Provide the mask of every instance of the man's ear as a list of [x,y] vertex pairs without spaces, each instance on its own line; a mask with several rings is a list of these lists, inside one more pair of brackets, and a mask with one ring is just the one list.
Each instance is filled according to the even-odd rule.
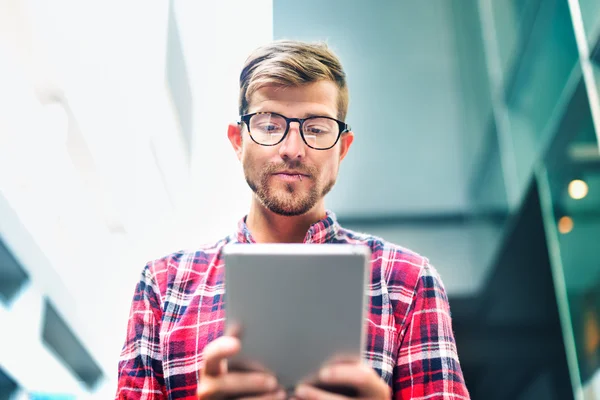
[[350,147],[353,142],[354,138],[354,134],[350,131],[343,134],[340,138],[341,143],[340,154],[340,161],[344,159],[349,150]]
[[228,125],[227,136],[239,160],[241,161],[242,153],[242,124],[232,123]]

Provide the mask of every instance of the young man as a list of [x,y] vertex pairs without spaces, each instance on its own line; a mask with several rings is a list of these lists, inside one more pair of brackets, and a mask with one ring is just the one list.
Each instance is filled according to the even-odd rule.
[[[179,252],[148,264],[136,289],[125,343],[120,360],[117,398],[138,399],[191,398],[216,399],[245,397],[261,399],[285,399],[274,377],[259,373],[228,372],[225,359],[240,351],[240,341],[224,332],[224,266],[221,254],[224,245],[233,242],[256,243],[270,242],[293,243],[361,243],[371,247],[372,254],[369,298],[367,346],[362,361],[327,366],[319,375],[324,383],[355,387],[360,397],[384,399],[469,399],[459,363],[450,319],[448,302],[440,277],[426,259],[410,251],[377,238],[344,230],[336,221],[334,214],[325,209],[324,198],[334,185],[340,164],[353,143],[353,134],[345,121],[349,98],[345,74],[337,57],[324,45],[290,41],[278,41],[258,49],[247,59],[240,78],[240,123],[230,125],[227,134],[234,150],[242,164],[246,180],[254,193],[248,215],[240,221],[236,232],[223,240],[192,253]],[[340,399],[344,397],[303,384],[296,389],[296,397],[302,399]]]

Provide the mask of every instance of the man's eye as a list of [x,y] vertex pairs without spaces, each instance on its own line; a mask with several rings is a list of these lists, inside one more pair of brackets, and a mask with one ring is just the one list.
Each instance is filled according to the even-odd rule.
[[278,125],[274,125],[270,124],[272,125],[264,125],[260,126],[260,129],[265,132],[276,132],[280,130],[280,128]]
[[326,134],[330,131],[326,128],[322,127],[313,126],[307,128],[307,133],[314,135],[321,135]]

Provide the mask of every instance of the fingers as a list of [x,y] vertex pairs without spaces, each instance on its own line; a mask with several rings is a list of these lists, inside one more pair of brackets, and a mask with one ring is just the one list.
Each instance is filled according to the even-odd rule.
[[223,372],[223,360],[236,354],[241,350],[241,344],[238,338],[227,336],[223,336],[209,343],[204,350],[204,374],[211,376],[216,376]]
[[209,376],[202,380],[199,386],[197,395],[201,399],[208,399],[238,397],[259,395],[260,396],[275,396],[277,393],[278,385],[277,381],[273,376],[262,373],[229,373],[218,377],[213,377]]
[[231,323],[227,328],[225,332],[225,336],[232,336],[238,338],[240,338],[243,332],[241,324],[235,323]]
[[279,391],[259,396],[251,397],[243,397],[239,399],[241,400],[285,400],[286,398],[286,392],[282,390],[279,390]]
[[353,364],[337,364],[328,366],[322,369],[319,374],[319,382],[329,386],[352,387],[358,389],[359,397],[380,398],[389,398],[391,393],[389,387],[369,365],[359,363]]
[[205,347],[203,355],[204,359],[204,364],[198,386],[198,398],[207,400],[211,399],[244,398],[255,400],[285,400],[285,393],[279,387],[275,377],[263,371],[235,371],[227,366],[227,359],[237,354],[241,349],[241,343],[238,337],[232,336],[240,334],[239,327],[228,329],[227,335],[214,340]]
[[357,364],[339,364],[327,366],[320,371],[319,376],[319,381],[327,384],[352,386],[357,387],[361,387],[368,383],[374,372],[369,366],[359,363]]
[[299,399],[306,400],[346,400],[347,398],[340,395],[325,391],[306,384],[300,384],[296,389],[295,394]]
[[278,388],[278,382],[273,376],[263,373],[251,373],[243,372],[241,373],[229,373],[219,378],[217,385],[217,391],[229,395],[238,395],[264,393],[268,393],[275,392]]

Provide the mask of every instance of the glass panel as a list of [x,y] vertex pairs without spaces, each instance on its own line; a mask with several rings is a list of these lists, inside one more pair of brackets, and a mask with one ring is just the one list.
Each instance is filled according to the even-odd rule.
[[508,217],[508,204],[505,185],[496,126],[492,123],[487,131],[482,132],[484,137],[482,149],[478,154],[477,159],[473,168],[474,174],[471,178],[469,186],[469,198],[471,210],[480,217],[477,223],[471,226],[471,246],[474,259],[479,260],[483,266],[490,266],[500,244],[500,238],[506,221]]
[[566,289],[570,316],[570,326],[574,338],[577,363],[580,373],[580,381],[585,387],[600,366],[600,258],[599,254],[600,234],[600,153],[584,86],[580,83],[546,159],[546,165],[553,212],[551,220],[546,222],[552,237],[556,237],[559,250],[560,261]]
[[564,105],[572,95],[573,88],[580,79],[581,72],[577,64],[578,53],[568,7],[567,0],[545,0],[539,6],[527,41],[521,50],[505,83],[505,96],[510,119],[511,135],[517,174],[518,193],[522,193],[531,178],[533,166],[540,154],[541,150],[545,148],[553,130],[552,117],[560,116],[563,112]]
[[579,0],[579,2],[584,28],[588,42],[591,48],[593,48],[599,38],[600,20],[600,0]]
[[505,80],[510,71],[515,60],[519,58],[518,54],[528,40],[531,30],[532,22],[535,18],[541,0],[525,0],[499,1],[491,0],[489,3],[493,24],[499,60],[503,78]]
[[500,155],[497,131],[495,125],[492,123],[490,129],[483,134],[485,138],[483,148],[474,167],[475,174],[472,179],[470,185],[470,197],[472,206],[479,212],[497,212],[506,213],[508,210],[508,205]]
[[466,171],[473,171],[477,166],[478,158],[485,147],[486,131],[493,117],[492,104],[492,97],[490,91],[490,84],[485,57],[485,52],[479,10],[475,7],[465,7],[461,2],[451,2],[453,23],[455,31],[456,56],[460,79],[461,101],[463,105],[461,109],[464,125],[462,147],[463,145],[464,163]]

